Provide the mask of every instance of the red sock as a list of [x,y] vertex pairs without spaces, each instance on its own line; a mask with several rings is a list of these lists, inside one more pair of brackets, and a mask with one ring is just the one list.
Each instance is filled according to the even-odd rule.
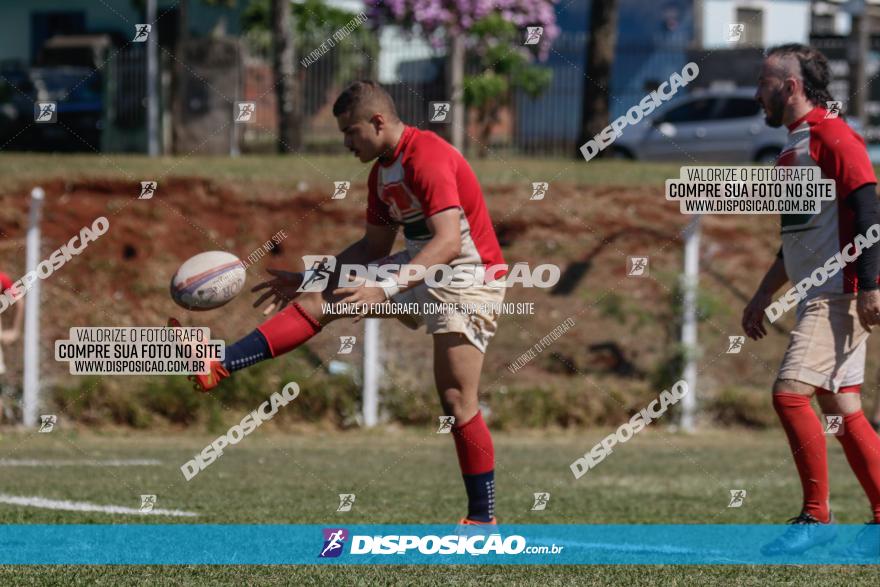
[[851,467],[863,488],[870,502],[873,511],[874,521],[880,523],[880,438],[874,430],[862,411],[844,416],[844,428],[843,433],[837,437],[841,444]]
[[322,327],[318,321],[307,313],[298,303],[294,303],[267,320],[257,328],[264,336],[268,344],[273,357],[289,352],[304,343],[320,331]]
[[463,475],[472,475],[484,473],[494,470],[494,450],[491,435],[479,410],[475,416],[463,424],[454,426],[452,431],[461,470]]
[[495,491],[494,470],[494,450],[490,433],[479,410],[475,416],[463,424],[453,427],[453,433],[463,480],[468,498],[468,520],[486,523],[494,520]]
[[773,403],[787,435],[802,485],[803,493],[803,512],[809,513],[821,522],[827,522],[829,518],[829,508],[828,504],[829,488],[826,443],[823,427],[811,406],[810,397],[791,393],[773,393]]

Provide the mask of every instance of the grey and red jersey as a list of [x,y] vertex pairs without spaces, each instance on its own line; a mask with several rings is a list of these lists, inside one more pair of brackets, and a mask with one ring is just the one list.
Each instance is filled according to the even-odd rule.
[[[480,186],[472,169],[460,152],[435,133],[406,126],[390,162],[376,162],[371,171],[368,182],[367,222],[374,225],[402,224],[407,248],[413,258],[433,236],[427,224],[427,218],[446,209],[460,208],[462,212],[460,221],[461,253],[449,264],[454,266],[467,264],[488,266],[505,264]],[[503,276],[507,271],[498,271],[497,277]]]
[[[819,166],[823,178],[835,180],[836,200],[822,201],[819,214],[781,214],[782,249],[786,272],[790,281],[795,284],[807,277],[854,239],[857,232],[855,212],[847,203],[847,197],[860,187],[877,182],[863,139],[841,117],[828,117],[825,108],[817,107],[789,126],[788,140],[777,160],[777,166]],[[808,299],[823,294],[853,293],[858,289],[855,263],[848,263],[846,267],[821,285],[808,290]]]

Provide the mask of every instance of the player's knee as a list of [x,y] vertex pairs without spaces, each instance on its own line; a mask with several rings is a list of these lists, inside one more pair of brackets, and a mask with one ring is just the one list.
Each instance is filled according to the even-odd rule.
[[804,395],[810,397],[815,394],[816,388],[813,386],[796,380],[784,379],[778,379],[774,382],[773,389],[773,394],[784,393],[800,395]]
[[823,414],[828,415],[848,415],[856,413],[862,409],[860,395],[856,393],[819,394],[818,399]]
[[454,388],[448,388],[440,391],[440,398],[442,407],[445,415],[455,417],[457,423],[466,421],[473,407],[466,399],[465,395],[460,389]]

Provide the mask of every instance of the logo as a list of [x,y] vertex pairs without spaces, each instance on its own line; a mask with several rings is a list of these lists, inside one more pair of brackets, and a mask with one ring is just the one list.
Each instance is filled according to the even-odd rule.
[[35,123],[53,123],[57,122],[57,102],[36,102],[34,108],[35,112]]
[[838,118],[842,111],[842,101],[826,101],[826,113],[824,117],[826,119],[831,119]]
[[300,292],[320,292],[325,290],[329,283],[329,279],[336,267],[336,260],[335,256],[310,255],[303,256],[304,266],[308,268],[304,273],[304,278],[302,283],[297,290]]
[[49,433],[53,431],[54,427],[57,422],[57,415],[40,415],[41,422],[40,426],[38,430],[39,433]]
[[153,494],[141,494],[141,501],[140,512],[151,512],[153,509],[157,499],[157,496]]
[[535,45],[539,43],[543,32],[543,27],[527,27],[526,38],[524,45]]
[[336,512],[346,512],[351,511],[353,505],[355,501],[355,494],[338,494],[340,502]]
[[533,191],[530,200],[543,200],[548,190],[549,186],[548,182],[532,182],[532,189]]
[[844,432],[844,420],[843,415],[835,414],[825,414],[824,417],[826,425],[824,432],[827,435],[841,436]]
[[745,340],[745,336],[729,336],[729,345],[726,354],[739,354],[744,344]]
[[447,123],[452,121],[448,117],[451,107],[451,102],[429,102],[430,111],[429,116],[429,121],[435,123]]
[[256,106],[255,102],[236,102],[236,108],[235,117],[234,119],[235,123],[250,123],[255,121],[254,115]]
[[740,23],[732,23],[728,25],[727,41],[733,43],[739,42],[744,32],[745,25]]
[[729,490],[730,494],[730,500],[727,508],[738,508],[742,506],[746,497],[747,493],[745,490],[732,489]]
[[539,492],[534,494],[534,503],[530,511],[541,511],[545,510],[549,502],[550,496],[549,492]]
[[450,433],[455,422],[455,416],[440,416],[439,419],[440,423],[437,431],[435,432],[438,434],[446,434]]
[[[479,556],[492,554],[499,555],[514,555],[525,551],[527,543],[525,537],[516,534],[503,537],[498,531],[490,534],[480,532],[454,535],[429,535],[425,536],[415,535],[352,535],[349,550],[350,555],[366,555],[383,556],[404,555],[412,551],[425,555],[456,555]],[[565,547],[552,544],[540,548],[549,554],[560,554]]]
[[334,558],[338,557],[342,554],[345,542],[348,538],[349,534],[347,530],[340,528],[323,528],[324,541],[322,549],[319,554],[319,558]]
[[152,28],[150,24],[136,24],[135,27],[136,32],[132,42],[144,42],[147,40]]
[[337,354],[351,354],[352,350],[353,350],[356,343],[356,336],[340,336],[340,345]]
[[157,188],[157,182],[153,181],[141,181],[141,191],[140,195],[138,199],[151,199],[153,196]]
[[347,196],[347,192],[350,188],[350,181],[334,181],[335,191],[331,199],[343,199]]
[[627,272],[628,276],[642,277],[648,275],[648,257],[636,257],[632,256],[628,258],[628,270]]

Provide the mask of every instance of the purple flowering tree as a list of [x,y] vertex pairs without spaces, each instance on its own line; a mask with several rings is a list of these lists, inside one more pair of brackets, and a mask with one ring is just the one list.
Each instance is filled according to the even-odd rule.
[[[510,103],[511,89],[521,87],[534,96],[550,83],[549,72],[539,72],[531,63],[535,57],[540,60],[546,59],[553,41],[558,35],[554,7],[557,0],[366,0],[367,15],[376,29],[383,24],[395,24],[412,34],[422,34],[436,48],[447,48],[450,57],[447,81],[452,102],[452,142],[460,151],[464,145],[465,119],[465,104],[476,108],[481,122],[481,135],[487,137],[499,108]],[[467,51],[478,57],[483,74],[465,78],[464,65]],[[541,27],[541,33],[526,46],[528,27]]]

